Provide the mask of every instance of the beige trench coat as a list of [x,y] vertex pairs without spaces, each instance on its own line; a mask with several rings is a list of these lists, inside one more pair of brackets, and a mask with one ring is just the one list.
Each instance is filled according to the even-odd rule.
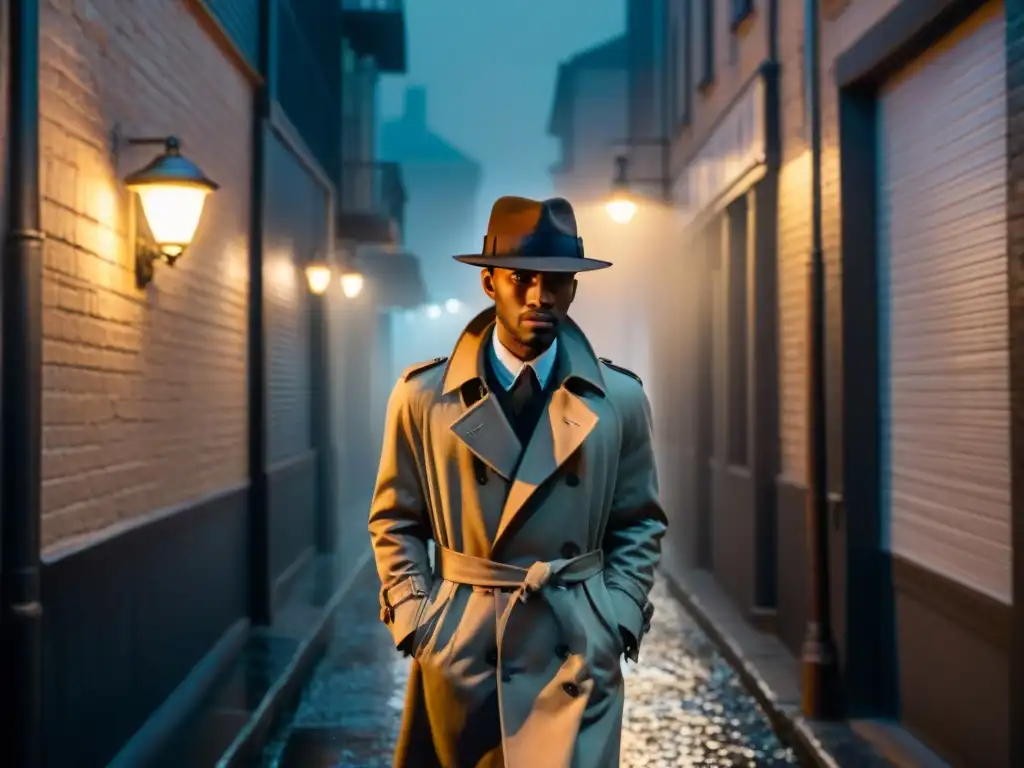
[[[598,360],[580,329],[570,322],[560,333],[556,371],[560,384],[527,447],[521,446],[495,397],[485,391],[482,354],[494,324],[493,308],[475,318],[461,336],[451,357],[409,368],[397,383],[389,402],[380,467],[369,517],[369,529],[381,583],[382,620],[390,627],[395,643],[415,656],[394,765],[409,768],[611,768],[618,767],[624,694],[620,657],[636,660],[650,606],[647,600],[667,523],[658,498],[649,403],[638,379]],[[433,570],[428,560],[427,539],[438,545]]]

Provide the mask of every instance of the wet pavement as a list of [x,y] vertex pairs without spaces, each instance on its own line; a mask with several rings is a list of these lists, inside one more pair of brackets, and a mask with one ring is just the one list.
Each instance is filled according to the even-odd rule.
[[[622,748],[622,768],[776,766],[799,765],[791,750],[778,742],[760,708],[744,689],[736,674],[659,580],[651,595],[657,609],[642,650],[641,663],[626,666],[627,699]],[[390,635],[378,619],[376,575],[369,568],[339,615],[331,646],[313,676],[290,723],[280,730],[265,752],[264,768],[389,768],[398,732],[409,665],[392,647]]]

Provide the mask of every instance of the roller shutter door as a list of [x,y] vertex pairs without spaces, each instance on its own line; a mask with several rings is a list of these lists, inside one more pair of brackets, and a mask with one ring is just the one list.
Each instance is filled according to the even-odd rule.
[[883,488],[890,515],[890,550],[926,567],[1003,600],[1010,599],[1010,486],[1006,187],[1007,183],[1005,17],[1001,2],[988,5],[899,74],[881,91],[879,108],[879,255],[881,264],[883,439]]

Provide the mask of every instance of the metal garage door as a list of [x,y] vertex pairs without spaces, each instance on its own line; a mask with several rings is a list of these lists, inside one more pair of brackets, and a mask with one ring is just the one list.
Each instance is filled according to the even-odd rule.
[[883,444],[889,468],[885,490],[891,517],[891,551],[1005,601],[1010,600],[1010,505],[1006,193],[1007,175],[1004,14],[1001,2],[988,5],[884,87],[880,100],[880,261],[882,268],[883,346]]

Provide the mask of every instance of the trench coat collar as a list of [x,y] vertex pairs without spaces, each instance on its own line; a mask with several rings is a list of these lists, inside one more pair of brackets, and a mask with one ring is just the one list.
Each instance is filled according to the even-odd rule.
[[[483,356],[487,341],[496,321],[496,314],[494,306],[486,309],[473,318],[460,335],[447,365],[443,382],[443,394],[450,394],[474,379],[484,381]],[[605,385],[597,357],[579,326],[569,318],[565,318],[559,333],[559,358],[553,375],[560,377],[555,382],[561,384],[573,378],[582,380],[605,395]]]

